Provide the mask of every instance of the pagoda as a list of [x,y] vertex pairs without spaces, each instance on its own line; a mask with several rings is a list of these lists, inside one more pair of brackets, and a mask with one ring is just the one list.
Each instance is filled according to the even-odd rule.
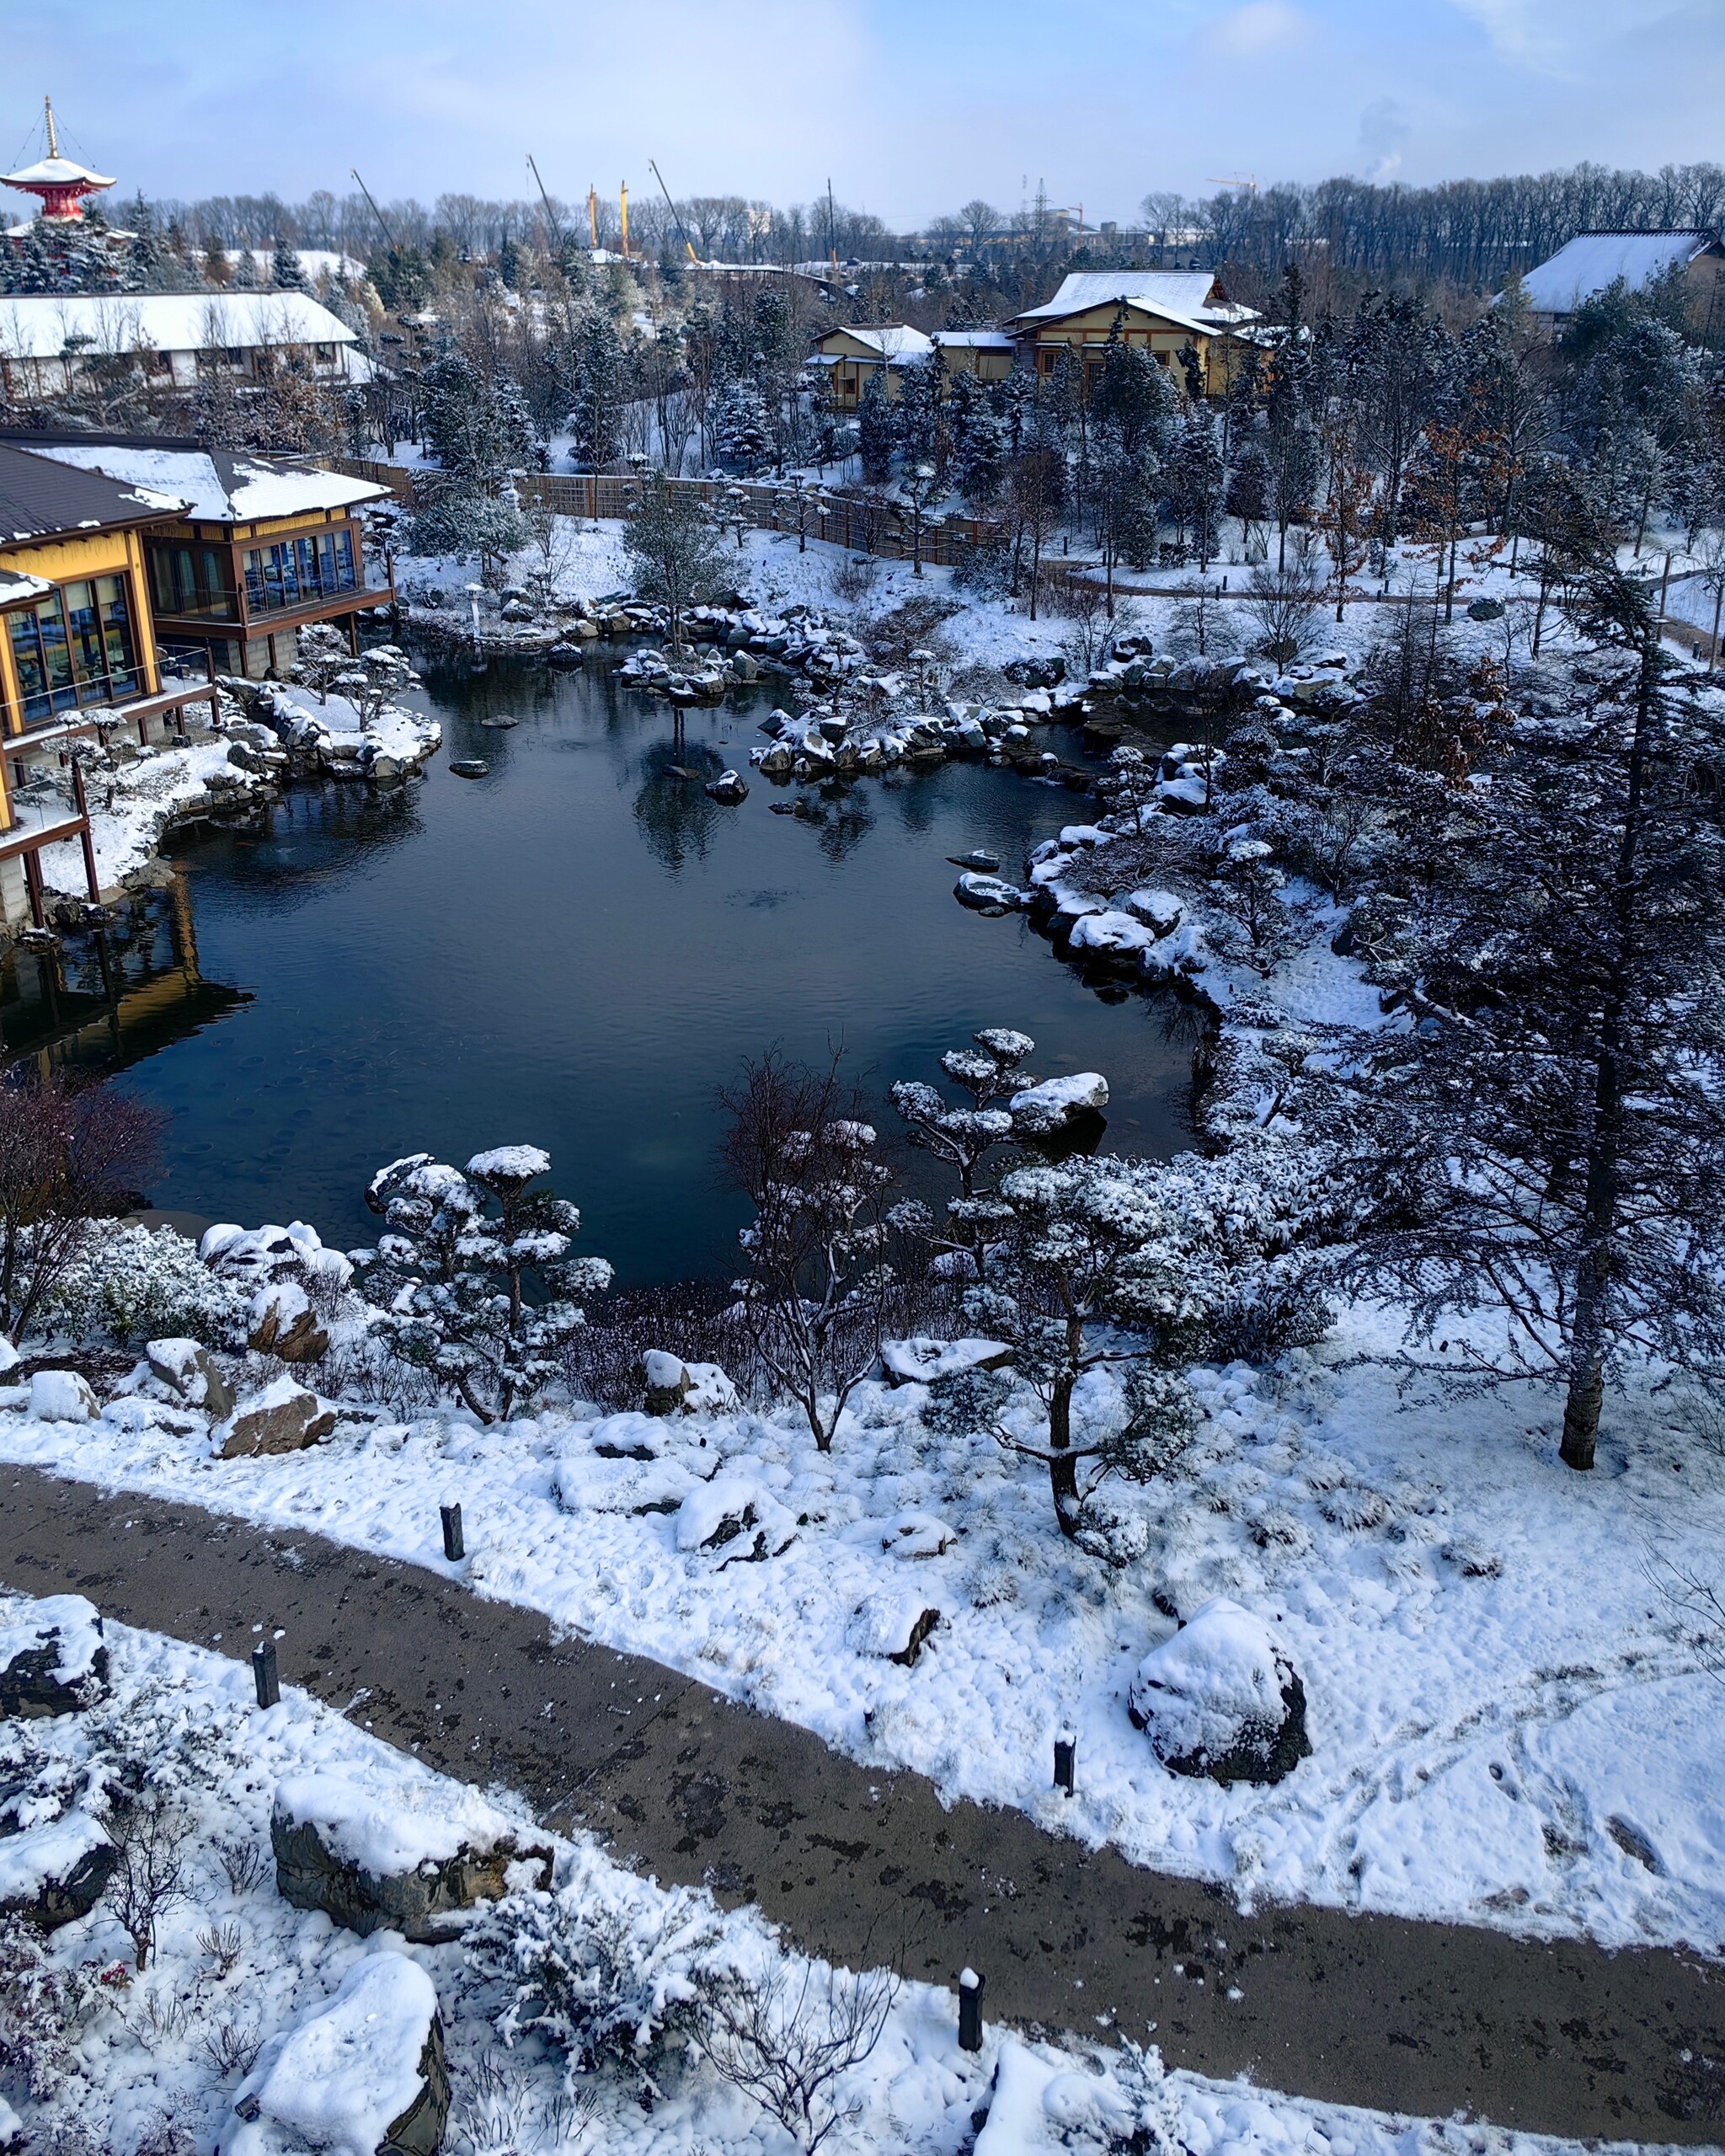
[[60,155],[51,97],[44,99],[48,156],[13,174],[0,175],[0,184],[38,195],[42,201],[41,218],[70,224],[83,220],[83,198],[112,187],[115,182]]

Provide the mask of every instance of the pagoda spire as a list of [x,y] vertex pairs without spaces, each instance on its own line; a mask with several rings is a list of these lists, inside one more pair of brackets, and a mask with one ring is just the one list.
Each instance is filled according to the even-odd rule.
[[82,220],[84,214],[82,206],[83,197],[112,187],[115,181],[60,154],[51,95],[45,95],[44,103],[48,157],[10,174],[0,174],[0,184],[36,195],[42,201],[41,217],[71,222]]

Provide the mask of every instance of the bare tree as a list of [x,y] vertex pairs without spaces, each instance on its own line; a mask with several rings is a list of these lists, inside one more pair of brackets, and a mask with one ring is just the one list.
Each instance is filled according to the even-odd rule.
[[1309,549],[1297,546],[1291,559],[1273,570],[1267,563],[1255,565],[1247,581],[1246,611],[1259,634],[1260,649],[1281,665],[1295,661],[1309,639],[1322,600],[1322,586],[1315,561]]
[[839,2086],[842,2078],[868,2060],[879,2040],[899,1989],[897,1978],[886,1969],[857,1974],[807,1961],[778,1961],[766,1977],[750,1981],[735,1978],[714,1985],[708,2000],[708,2018],[695,2036],[697,2046],[721,2078],[758,2103],[811,2156],[830,2136],[861,2111],[860,2100],[845,2099]]
[[155,1944],[157,1923],[168,1908],[188,1898],[184,1853],[195,1831],[195,1819],[171,1795],[161,1789],[147,1787],[140,1791],[125,1791],[115,1799],[106,1823],[118,1857],[107,1891],[116,1918],[132,1942],[136,1969],[143,1972]]
[[13,1342],[20,1341],[45,1301],[86,1246],[92,1217],[114,1214],[136,1199],[139,1184],[153,1170],[163,1118],[158,1110],[103,1086],[82,1086],[56,1073],[0,1084],[0,1310]]
[[887,1257],[891,1230],[884,1198],[892,1172],[873,1157],[878,1133],[863,1118],[859,1090],[844,1076],[841,1048],[819,1069],[788,1063],[775,1051],[745,1065],[742,1083],[719,1094],[731,1121],[724,1151],[732,1181],[750,1198],[756,1217],[740,1236],[747,1272],[740,1286],[743,1315],[759,1362],[803,1410],[820,1451],[828,1452],[848,1397],[874,1363],[884,1331],[895,1276]]

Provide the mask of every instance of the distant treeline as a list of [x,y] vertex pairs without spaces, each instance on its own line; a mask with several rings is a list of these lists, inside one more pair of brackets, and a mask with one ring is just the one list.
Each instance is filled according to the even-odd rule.
[[[629,205],[633,249],[670,264],[683,259],[685,236],[704,258],[782,264],[837,254],[841,260],[916,256],[1007,270],[1022,259],[1044,265],[1081,257],[1094,265],[1198,264],[1274,280],[1290,262],[1327,266],[1343,279],[1488,289],[1547,257],[1578,233],[1590,229],[1717,228],[1725,212],[1725,167],[1697,163],[1648,174],[1584,163],[1564,171],[1416,187],[1334,177],[1315,185],[1229,189],[1198,201],[1166,193],[1146,196],[1140,227],[1102,236],[1078,233],[1044,207],[1009,216],[979,200],[931,220],[921,233],[895,233],[873,214],[826,200],[783,207],[739,196],[689,196],[675,207],[644,194]],[[392,244],[485,260],[511,243],[555,256],[571,243],[618,244],[619,202],[578,203],[442,194],[430,208],[413,198],[391,200],[375,211],[362,195],[319,192],[293,204],[272,194],[222,195],[158,206],[160,213],[198,241],[216,240],[227,249],[272,246],[278,239],[379,259]]]

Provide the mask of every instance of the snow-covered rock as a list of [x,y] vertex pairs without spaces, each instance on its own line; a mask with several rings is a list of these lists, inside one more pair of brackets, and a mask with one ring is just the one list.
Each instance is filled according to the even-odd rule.
[[961,904],[975,908],[996,907],[1018,911],[1028,903],[1027,893],[998,876],[976,872],[964,872],[956,881],[954,894]]
[[332,1999],[286,2036],[273,2040],[235,2096],[232,2118],[217,2143],[222,2156],[279,2156],[308,2148],[335,2156],[371,2156],[382,2147],[430,2156],[441,2143],[450,2097],[436,1991],[427,1973],[402,1954],[379,1951],[356,1962]]
[[198,1340],[179,1337],[153,1340],[147,1343],[145,1353],[152,1375],[179,1394],[188,1405],[200,1408],[214,1419],[224,1418],[232,1413],[236,1400],[231,1386],[208,1350]]
[[35,1372],[29,1380],[29,1411],[35,1418],[48,1422],[89,1422],[97,1420],[100,1409],[92,1388],[80,1373],[68,1369],[52,1369]]
[[223,1458],[282,1454],[303,1450],[328,1436],[335,1426],[338,1410],[285,1374],[264,1388],[247,1397],[212,1432],[212,1447],[216,1457]]
[[1043,1082],[1012,1095],[1008,1105],[1017,1128],[1026,1136],[1046,1135],[1060,1130],[1085,1112],[1099,1112],[1106,1108],[1110,1093],[1106,1078],[1097,1073],[1080,1073]]
[[51,1931],[88,1914],[99,1897],[115,1866],[118,1853],[98,1821],[87,1812],[73,1809],[57,1819],[0,1838],[0,1919],[21,1916],[44,1931]]
[[294,1776],[278,1784],[271,1810],[271,1838],[280,1895],[296,1907],[323,1909],[337,1922],[364,1936],[385,1927],[417,1941],[447,1936],[451,1919],[480,1899],[494,1900],[516,1887],[548,1885],[553,1859],[548,1845],[523,1843],[516,1825],[473,1790],[431,1778],[383,1792],[337,1773]]
[[941,1613],[921,1594],[912,1590],[887,1589],[866,1597],[853,1613],[846,1626],[846,1643],[860,1655],[889,1660],[907,1667],[914,1666],[925,1640],[939,1624]]
[[1269,1784],[1283,1779],[1310,1751],[1303,1685],[1263,1622],[1224,1596],[1206,1602],[1175,1635],[1144,1657],[1128,1694],[1130,1719],[1147,1733],[1158,1757],[1173,1773],[1208,1777],[1226,1785],[1236,1780]]
[[666,1351],[649,1351],[643,1356],[643,1373],[645,1383],[647,1414],[658,1418],[671,1415],[730,1414],[740,1405],[737,1388],[719,1365],[710,1363],[686,1363]]
[[254,1296],[248,1309],[248,1344],[255,1352],[272,1354],[282,1361],[296,1364],[319,1361],[328,1351],[328,1331],[320,1324],[302,1285],[291,1278],[271,1281]]
[[889,1383],[895,1387],[911,1383],[926,1383],[973,1369],[999,1367],[1010,1361],[1012,1351],[1007,1344],[987,1339],[967,1336],[953,1341],[919,1335],[904,1339],[885,1340],[882,1345],[881,1362]]
[[106,1692],[109,1659],[103,1634],[103,1620],[93,1603],[78,1595],[59,1595],[20,1604],[0,1621],[0,1716],[29,1718],[54,1717],[92,1704]]
[[724,1564],[760,1560],[780,1554],[797,1536],[795,1519],[757,1478],[740,1471],[726,1470],[688,1493],[676,1515],[676,1543],[680,1552],[709,1551],[720,1554]]

